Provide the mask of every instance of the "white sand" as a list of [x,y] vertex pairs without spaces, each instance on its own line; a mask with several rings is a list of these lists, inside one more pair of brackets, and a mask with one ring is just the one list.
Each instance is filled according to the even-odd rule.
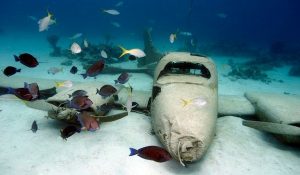
[[[0,149],[0,166],[1,174],[6,175],[15,175],[19,174],[26,175],[46,175],[58,174],[71,175],[94,174],[143,174],[148,175],[159,174],[163,175],[182,174],[207,174],[211,175],[228,174],[236,175],[245,174],[263,174],[284,175],[300,174],[300,168],[298,164],[300,160],[300,151],[279,143],[271,136],[241,125],[241,119],[234,117],[224,117],[218,119],[217,130],[216,136],[208,152],[202,160],[191,165],[187,168],[182,167],[178,162],[173,160],[165,163],[158,163],[151,161],[145,160],[137,156],[129,157],[129,147],[139,148],[148,145],[160,145],[155,136],[150,135],[151,125],[148,117],[138,114],[132,113],[128,116],[118,121],[110,123],[102,123],[99,130],[95,132],[87,132],[77,133],[71,137],[66,141],[60,137],[59,129],[65,126],[65,124],[54,120],[43,118],[47,113],[28,108],[21,101],[5,101],[1,100],[0,105],[1,112],[0,123],[1,140]],[[40,130],[35,133],[28,131],[33,120],[36,120]],[[11,106],[16,109],[14,113],[11,112]]]
[[[189,174],[204,174],[209,175],[230,174],[234,175],[271,174],[300,174],[300,151],[280,144],[271,136],[249,128],[242,126],[240,118],[228,117],[218,119],[218,128],[217,135],[206,156],[200,161],[191,165],[188,169],[184,168],[176,161],[161,163],[145,160],[137,156],[129,157],[129,147],[139,148],[150,145],[160,145],[155,136],[150,135],[151,126],[148,117],[139,114],[131,113],[128,117],[112,123],[103,123],[97,132],[83,132],[70,137],[67,142],[61,139],[59,131],[66,124],[45,118],[46,113],[26,107],[22,102],[8,96],[0,98],[0,120],[0,169],[1,175],[33,175],[62,174],[66,175],[99,174],[118,174],[129,175],[139,174],[148,175]],[[79,75],[71,75],[69,71],[70,67],[65,67],[65,72],[54,75],[49,75],[46,70],[53,66],[61,67],[62,59],[49,57],[50,50],[46,41],[44,33],[37,36],[21,38],[14,36],[15,42],[2,37],[0,55],[1,60],[0,65],[1,69],[9,65],[22,68],[21,76],[28,77],[80,81],[104,81],[110,83],[119,75],[99,75],[97,79],[89,78],[85,80]],[[219,69],[219,94],[242,95],[245,91],[252,90],[295,93],[300,94],[300,79],[287,76],[287,67],[272,71],[268,76],[284,80],[284,84],[275,82],[268,85],[261,82],[246,80],[238,80],[233,82],[223,75],[227,70],[223,70],[222,66],[230,58],[224,57],[213,57]],[[14,62],[12,55],[19,54],[25,51],[31,53],[46,63],[41,63],[37,68],[31,69]],[[152,78],[143,74],[133,74],[129,83],[136,89],[150,90],[152,85]],[[27,130],[31,127],[32,120],[37,120],[40,130],[36,133]],[[128,46],[134,47],[133,43]],[[83,68],[79,67],[81,73]]]

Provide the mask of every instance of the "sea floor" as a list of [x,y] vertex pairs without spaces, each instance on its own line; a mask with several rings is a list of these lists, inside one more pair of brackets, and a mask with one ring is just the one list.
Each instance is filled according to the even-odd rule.
[[[21,101],[11,96],[1,96],[0,101],[0,140],[0,175],[33,175],[62,174],[66,175],[87,174],[150,174],[160,174],[164,175],[171,174],[195,174],[217,175],[221,174],[244,175],[260,174],[289,175],[300,174],[300,150],[281,144],[270,135],[242,126],[240,118],[231,116],[223,117],[218,119],[216,136],[208,152],[204,158],[186,168],[182,167],[178,162],[173,160],[165,163],[158,163],[142,159],[137,156],[129,157],[129,147],[138,148],[149,145],[160,145],[156,137],[150,134],[151,130],[150,119],[145,115],[133,113],[123,119],[110,123],[105,123],[95,132],[82,132],[71,137],[66,141],[61,138],[59,130],[67,124],[46,118],[46,112],[29,108]],[[31,83],[31,79],[36,78],[64,80],[70,80],[78,82],[98,81],[113,83],[119,74],[99,75],[97,79],[91,78],[84,79],[79,75],[73,75],[69,73],[70,66],[60,66],[64,58],[49,57],[50,49],[44,35],[32,37],[27,35],[23,36],[21,35],[8,36],[0,38],[0,68],[2,69],[9,65],[23,69],[17,77],[23,77],[23,81]],[[300,94],[300,78],[288,76],[289,67],[284,67],[272,70],[267,74],[272,78],[284,81],[267,84],[259,81],[247,80],[240,80],[232,81],[224,75],[229,71],[222,66],[227,63],[229,59],[242,60],[247,58],[234,58],[222,56],[211,56],[218,68],[219,94],[236,95],[242,95],[247,91],[260,91],[282,93]],[[38,67],[33,69],[27,68],[19,63],[14,62],[13,54],[17,54],[28,52],[36,56],[42,63]],[[133,88],[143,90],[152,90],[152,79],[149,75],[133,73],[129,81]],[[55,75],[51,75],[46,72],[49,67],[64,67],[64,71]],[[33,120],[37,121],[40,130],[33,134],[29,129]],[[136,67],[135,62],[129,63],[119,63],[114,66],[127,67]],[[78,66],[80,74],[84,72],[81,66]],[[80,65],[75,59],[73,65]],[[143,47],[140,43],[137,47]],[[13,80],[15,76],[9,78]],[[163,50],[167,52],[172,50]],[[127,43],[123,41],[123,45]]]

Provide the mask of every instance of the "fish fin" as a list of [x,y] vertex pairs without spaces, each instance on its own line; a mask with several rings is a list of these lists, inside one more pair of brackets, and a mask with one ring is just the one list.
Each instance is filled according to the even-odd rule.
[[191,100],[189,100],[181,99],[183,104],[183,108],[184,107],[190,104],[191,102]]
[[128,53],[128,49],[127,51],[124,47],[120,46],[119,45],[120,49],[121,47],[122,53],[119,57],[120,58],[126,54]]
[[56,19],[52,19],[53,23],[53,24],[57,24],[57,23]]
[[79,74],[82,75],[85,80],[87,78],[87,74]]
[[24,88],[28,88],[28,83],[26,82],[24,82]]
[[138,150],[137,150],[133,148],[129,148],[130,150],[130,155],[128,156],[132,156],[138,154]]
[[15,60],[16,62],[20,61],[20,58],[18,56],[14,55]]

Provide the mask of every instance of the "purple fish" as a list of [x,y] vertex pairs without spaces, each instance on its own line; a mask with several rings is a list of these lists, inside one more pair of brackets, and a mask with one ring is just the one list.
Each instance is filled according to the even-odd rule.
[[104,60],[101,60],[95,63],[87,69],[86,73],[84,74],[80,74],[82,75],[84,79],[88,77],[86,76],[95,77],[103,70],[105,62],[104,64]]
[[158,162],[164,162],[169,160],[172,159],[171,154],[170,156],[169,152],[162,148],[157,146],[146,146],[148,147],[144,147],[137,150],[133,148],[130,148],[130,154],[129,156],[137,155],[143,158],[148,160],[152,160]]
[[77,114],[77,119],[80,123],[82,128],[81,128],[82,130],[95,131],[98,129],[99,129],[99,125],[98,121],[88,112],[84,111],[79,114]]
[[67,104],[70,108],[74,108],[78,110],[83,110],[88,108],[92,106],[91,105],[94,103],[87,97],[89,96],[77,96],[73,98],[72,99],[71,101],[67,100]]
[[119,83],[122,84],[126,84],[124,83],[128,82],[130,75],[126,72],[122,72],[124,73],[121,73],[117,80],[113,80],[115,81],[115,84]]
[[97,89],[96,94],[98,94],[102,96],[104,98],[105,98],[117,92],[117,89],[114,87],[110,85],[105,85],[101,87],[99,91],[99,89]]

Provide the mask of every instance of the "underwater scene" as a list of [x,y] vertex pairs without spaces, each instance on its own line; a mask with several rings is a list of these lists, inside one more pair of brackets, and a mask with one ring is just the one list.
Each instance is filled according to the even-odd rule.
[[179,174],[204,175],[239,174],[250,175],[266,174],[279,175],[300,175],[300,44],[299,1],[295,0],[251,0],[154,0],[150,1],[128,0],[12,0],[1,2],[0,15],[0,175],[79,175],[88,174],[121,175],[168,175]]

